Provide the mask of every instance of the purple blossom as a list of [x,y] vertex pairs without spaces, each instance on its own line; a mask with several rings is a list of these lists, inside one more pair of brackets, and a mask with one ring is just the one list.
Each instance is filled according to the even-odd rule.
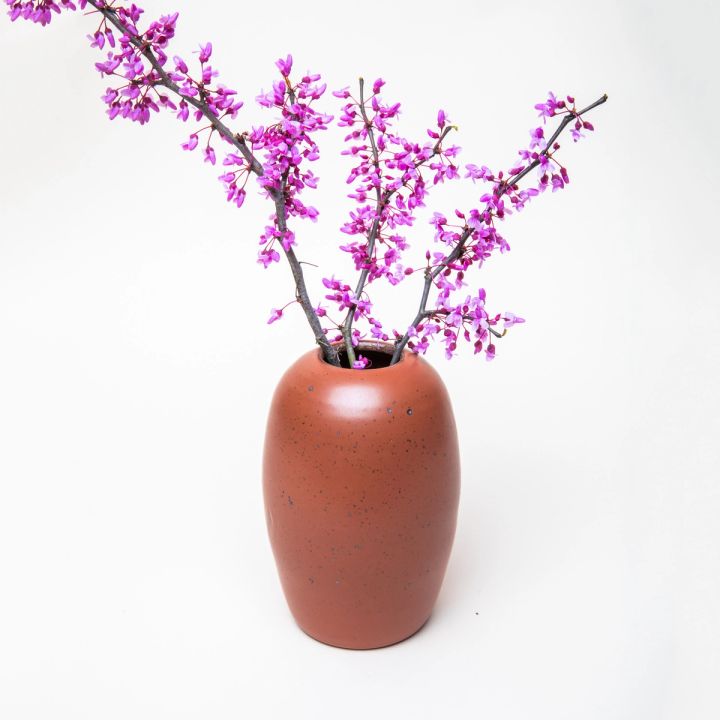
[[503,317],[504,325],[505,328],[509,328],[517,324],[521,324],[525,322],[524,319],[509,312],[506,312]]
[[535,148],[544,149],[545,142],[544,141],[544,131],[542,127],[538,127],[530,131],[531,141],[529,146],[531,150]]
[[[199,58],[200,63],[207,63],[212,55],[212,43],[209,42],[204,45],[200,45]],[[187,70],[184,71],[186,74]]]
[[52,18],[52,13],[59,14],[64,10],[73,11],[79,9],[84,10],[87,4],[87,0],[77,0],[77,6],[70,0],[37,0],[33,1],[15,0],[4,0],[9,7],[8,14],[12,22],[20,18],[21,19],[28,20],[44,26],[50,23]]
[[564,102],[557,99],[553,92],[549,92],[548,97],[546,101],[535,105],[535,109],[539,111],[539,116],[543,118],[543,121],[556,115],[558,111],[564,107]]
[[276,66],[284,77],[288,77],[292,70],[293,60],[292,55],[288,54],[284,60],[281,58],[276,61]]
[[478,180],[486,180],[493,181],[494,177],[490,170],[484,165],[479,168],[473,164],[469,164],[465,166],[467,171],[466,177],[472,178],[473,181]]
[[264,268],[266,268],[274,262],[280,262],[280,257],[279,253],[275,250],[271,248],[263,248],[259,253],[257,262],[263,265]]
[[188,151],[192,151],[197,147],[198,143],[198,134],[191,134],[187,141],[181,145],[184,150]]
[[283,315],[283,309],[272,309],[271,315],[266,324],[271,324],[275,322],[280,319]]
[[353,307],[355,303],[355,297],[349,285],[336,280],[334,276],[330,278],[323,278],[322,282],[325,287],[332,291],[324,296],[326,300],[331,300],[336,304],[339,311],[346,310]]

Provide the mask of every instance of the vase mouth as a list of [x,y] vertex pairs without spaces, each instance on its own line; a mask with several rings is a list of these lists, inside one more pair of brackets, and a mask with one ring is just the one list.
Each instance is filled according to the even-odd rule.
[[[369,360],[370,364],[361,371],[364,372],[370,370],[375,372],[388,371],[404,363],[407,351],[403,350],[399,359],[394,365],[390,364],[395,348],[393,343],[378,341],[362,340],[354,348],[357,355],[361,355]],[[321,362],[329,368],[342,371],[353,370],[348,365],[344,341],[330,343],[338,352],[341,358],[342,366],[338,367],[327,362],[323,356],[322,350],[318,348],[317,355]]]

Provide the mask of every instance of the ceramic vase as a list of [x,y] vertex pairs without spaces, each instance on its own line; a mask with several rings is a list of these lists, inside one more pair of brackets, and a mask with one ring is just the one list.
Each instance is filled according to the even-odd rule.
[[269,414],[264,451],[263,476],[267,527],[281,582],[291,612],[301,629],[320,642],[345,648],[370,649],[397,643],[418,631],[429,618],[443,580],[455,533],[460,483],[459,458],[456,428],[448,393],[437,372],[421,357],[407,352],[397,364],[387,367],[391,346],[362,344],[359,351],[371,359],[370,370],[349,370],[325,363],[318,348],[302,356],[286,371],[275,391]]

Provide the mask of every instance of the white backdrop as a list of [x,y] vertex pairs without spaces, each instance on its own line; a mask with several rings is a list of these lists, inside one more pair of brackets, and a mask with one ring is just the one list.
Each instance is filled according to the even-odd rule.
[[[718,198],[717,4],[709,2],[424,2],[193,3],[145,1],[149,17],[177,8],[182,13],[174,51],[189,55],[199,41],[213,40],[217,67],[249,103],[238,128],[264,119],[251,99],[275,77],[274,59],[291,50],[298,68],[319,69],[333,89],[382,74],[388,96],[404,101],[403,130],[417,135],[441,105],[459,126],[464,161],[508,166],[535,121],[533,107],[551,88],[589,102],[607,91],[611,100],[593,114],[596,134],[563,152],[573,182],[565,192],[542,198],[503,227],[514,251],[493,259],[473,281],[487,288],[490,306],[528,318],[499,344],[494,364],[466,354],[447,364],[439,348],[429,356],[450,386],[462,439],[463,491],[456,543],[441,597],[429,626],[408,642],[376,652],[341,651],[311,641],[294,626],[282,596],[265,532],[260,483],[261,442],[270,395],[281,373],[313,340],[298,313],[267,327],[268,310],[292,297],[285,265],[265,272],[254,264],[259,230],[270,209],[252,193],[242,213],[225,204],[215,170],[179,150],[186,129],[168,117],[142,127],[106,119],[98,97],[106,86],[91,66],[99,58],[84,40],[94,21],[74,14],[57,18],[48,29],[0,21],[0,579],[0,716],[9,720],[167,718],[491,718],[499,720],[705,720],[720,715],[720,532],[718,251],[715,215]],[[302,258],[349,276],[336,248],[346,211],[340,130],[327,134],[317,196],[322,222],[297,227]],[[406,325],[417,300],[410,282],[386,310],[387,324]],[[438,196],[445,209],[472,202],[472,190]],[[318,297],[320,273],[309,267],[310,290]],[[430,236],[423,223],[415,243]]]

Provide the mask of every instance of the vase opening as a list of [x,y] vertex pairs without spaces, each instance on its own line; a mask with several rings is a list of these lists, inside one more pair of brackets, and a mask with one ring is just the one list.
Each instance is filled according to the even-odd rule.
[[[361,356],[367,360],[369,364],[363,369],[370,370],[390,367],[393,353],[393,346],[380,343],[365,343],[361,342],[355,349],[356,358]],[[338,354],[342,369],[351,369],[346,351],[341,347]]]

